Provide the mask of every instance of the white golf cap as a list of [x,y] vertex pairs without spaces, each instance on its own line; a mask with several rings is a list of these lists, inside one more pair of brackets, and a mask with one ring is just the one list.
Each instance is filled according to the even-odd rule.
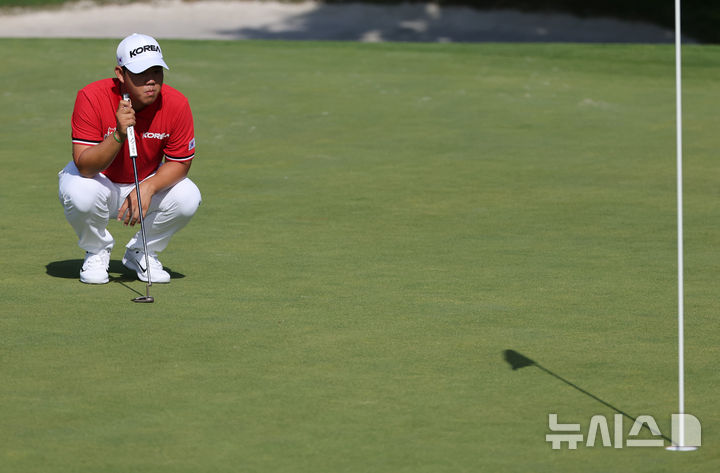
[[137,74],[142,72],[153,66],[161,66],[169,70],[169,68],[163,60],[162,52],[158,43],[155,39],[147,35],[135,33],[121,40],[117,50],[117,62],[118,66],[125,67],[133,73]]

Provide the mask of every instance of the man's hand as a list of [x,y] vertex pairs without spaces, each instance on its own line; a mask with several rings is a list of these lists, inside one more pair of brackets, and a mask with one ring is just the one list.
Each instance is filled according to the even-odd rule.
[[130,101],[121,100],[119,104],[118,109],[116,112],[116,130],[123,140],[127,137],[127,128],[136,124],[135,112],[131,105]]
[[[174,162],[170,161],[163,164],[154,175],[141,182],[139,186],[142,204],[143,204],[143,218],[145,218],[153,196],[158,193],[174,185],[187,176],[192,161],[186,162]],[[118,212],[117,219],[127,225],[133,226],[139,221],[140,217],[138,210],[136,190],[133,188],[123,203]]]
[[[137,192],[134,187],[118,211],[117,220],[122,221],[126,225],[134,226],[140,219],[139,211],[137,201]],[[152,188],[151,184],[146,181],[145,182],[141,182],[139,187],[142,205],[143,219],[146,215],[152,198],[155,192]]]
[[127,134],[127,128],[136,124],[135,112],[129,101],[121,100],[116,113],[116,124],[117,138],[111,133],[99,144],[95,146],[73,143],[73,159],[77,167],[79,172],[82,176],[92,178],[110,166],[124,144]]

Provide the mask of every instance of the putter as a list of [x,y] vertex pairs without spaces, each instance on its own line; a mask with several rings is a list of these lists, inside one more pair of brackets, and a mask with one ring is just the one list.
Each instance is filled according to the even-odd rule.
[[[152,284],[150,274],[148,250],[147,249],[146,237],[140,191],[136,163],[137,154],[136,139],[134,131],[134,126],[127,127],[127,133],[129,152],[133,166],[135,188],[139,210],[141,233],[143,245],[143,249],[145,254],[147,279],[146,284],[146,295],[134,298],[132,301],[138,303],[154,303],[154,298],[149,293],[149,289]],[[129,101],[129,94],[123,94],[123,99]]]

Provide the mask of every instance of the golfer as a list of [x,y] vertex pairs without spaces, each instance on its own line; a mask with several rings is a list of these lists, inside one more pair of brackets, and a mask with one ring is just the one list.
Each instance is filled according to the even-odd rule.
[[[66,218],[78,236],[78,244],[86,253],[80,276],[82,283],[103,284],[109,281],[108,270],[114,239],[107,228],[110,219],[117,219],[125,225],[134,226],[143,212],[152,283],[168,283],[171,275],[164,270],[157,255],[166,248],[173,235],[185,226],[195,213],[201,201],[200,190],[187,176],[195,153],[194,124],[188,101],[180,92],[163,83],[164,69],[168,69],[157,41],[149,36],[135,33],[122,40],[117,49],[117,65],[114,70],[115,77],[91,83],[78,92],[72,116],[72,159],[59,174],[59,196]],[[125,266],[136,272],[139,279],[147,282],[147,270],[141,232],[137,231],[127,244],[122,261]],[[136,161],[142,209],[138,209],[133,168],[126,141],[129,126],[134,126],[138,152]],[[122,100],[124,92],[131,100]]]

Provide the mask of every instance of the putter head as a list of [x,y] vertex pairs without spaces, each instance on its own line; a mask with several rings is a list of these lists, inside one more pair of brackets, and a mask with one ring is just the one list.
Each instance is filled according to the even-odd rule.
[[155,299],[151,296],[141,296],[133,299],[132,300],[133,302],[140,303],[153,303]]

